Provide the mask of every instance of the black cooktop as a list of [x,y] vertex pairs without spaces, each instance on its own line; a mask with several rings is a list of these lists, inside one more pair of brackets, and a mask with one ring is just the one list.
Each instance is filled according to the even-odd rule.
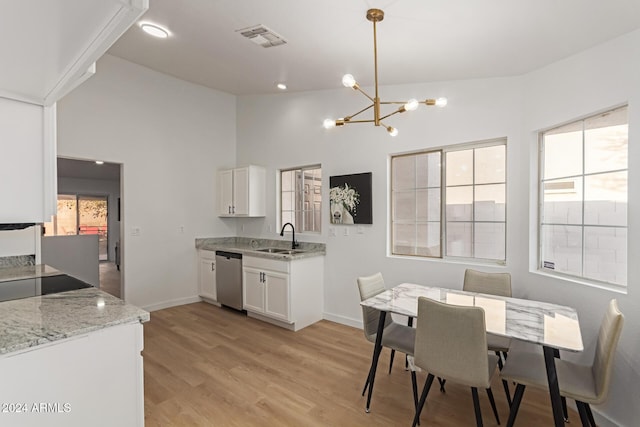
[[74,277],[64,274],[60,275],[21,279],[0,282],[0,301],[6,301],[50,294],[91,287],[91,285]]

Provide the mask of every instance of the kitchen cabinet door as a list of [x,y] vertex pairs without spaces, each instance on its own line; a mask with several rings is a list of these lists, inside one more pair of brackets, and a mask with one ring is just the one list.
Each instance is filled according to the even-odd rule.
[[218,216],[225,217],[261,217],[265,216],[265,168],[251,165],[247,167],[225,170],[218,172]]
[[249,311],[260,313],[264,313],[265,305],[265,300],[264,285],[262,279],[263,275],[261,270],[248,267],[243,267],[243,309]]
[[270,317],[288,322],[290,320],[289,275],[283,273],[264,271],[265,279],[265,295],[264,314]]
[[215,267],[215,252],[211,251],[201,250],[199,253],[199,295],[209,302],[217,302],[216,276]]
[[219,182],[218,189],[219,195],[218,212],[219,216],[233,216],[234,201],[233,198],[234,193],[233,180],[233,170],[225,170],[219,172],[218,177]]

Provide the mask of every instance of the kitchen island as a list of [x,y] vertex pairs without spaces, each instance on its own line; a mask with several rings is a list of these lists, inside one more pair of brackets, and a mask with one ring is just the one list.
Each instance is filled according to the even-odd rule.
[[[111,426],[115,425],[144,426],[143,366],[142,361],[143,336],[142,323],[149,320],[149,313],[97,289],[90,287],[64,292],[0,302],[0,425],[17,426]],[[39,267],[42,277],[56,273],[39,266],[33,266],[37,278]],[[17,272],[0,272],[0,282],[6,283],[7,277]],[[28,277],[28,271],[18,277]]]

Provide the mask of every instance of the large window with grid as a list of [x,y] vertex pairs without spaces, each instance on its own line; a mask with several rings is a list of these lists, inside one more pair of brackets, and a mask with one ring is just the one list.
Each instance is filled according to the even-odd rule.
[[280,226],[288,222],[292,223],[297,231],[302,232],[308,232],[321,233],[321,227],[322,195],[322,176],[320,164],[311,166],[282,170],[280,172]]
[[590,281],[622,286],[627,285],[628,119],[626,106],[542,132],[540,136],[541,163],[540,172],[540,210],[539,217],[540,269],[550,273],[576,277]]
[[431,151],[392,156],[391,162],[391,254],[443,258],[464,258],[503,263],[506,258],[506,141],[502,139],[493,141],[460,146],[453,146]]

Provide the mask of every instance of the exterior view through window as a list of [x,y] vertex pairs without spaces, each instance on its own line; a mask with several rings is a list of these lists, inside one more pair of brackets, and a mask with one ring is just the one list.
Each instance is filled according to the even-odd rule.
[[65,235],[78,235],[97,234],[99,247],[99,260],[108,260],[108,231],[107,208],[107,196],[88,196],[63,194],[59,194],[57,201],[57,214],[53,216],[52,221],[44,224],[46,236]]
[[540,227],[539,231],[540,249],[540,268],[547,272],[557,273],[626,287],[627,280],[628,123],[627,106],[546,131],[541,134]]
[[321,165],[284,170],[280,171],[280,185],[281,191],[280,198],[281,202],[280,211],[280,226],[289,222],[293,224],[297,232],[308,232],[321,233],[321,227],[322,195],[322,180]]
[[391,160],[391,226],[392,254],[428,257],[465,258],[504,262],[506,253],[506,140],[489,142],[418,153],[394,156]]

